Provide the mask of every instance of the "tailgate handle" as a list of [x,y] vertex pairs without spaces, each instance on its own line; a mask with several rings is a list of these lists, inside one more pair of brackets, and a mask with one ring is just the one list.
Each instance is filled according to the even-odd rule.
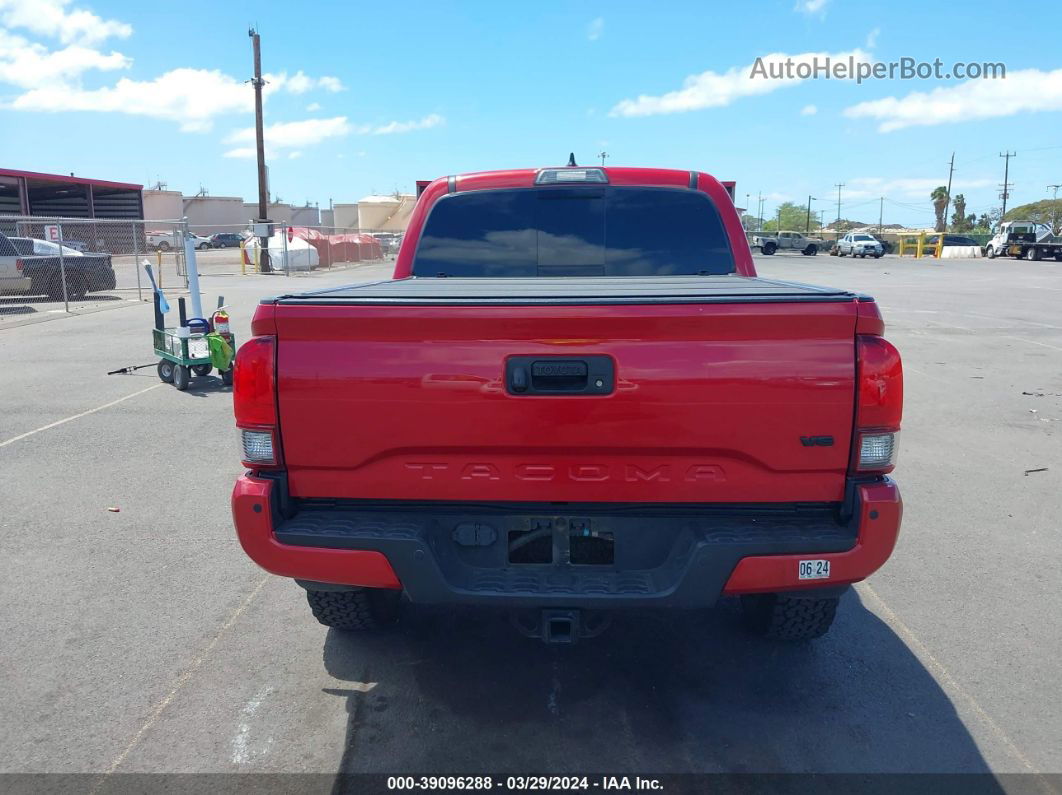
[[586,361],[570,360],[546,360],[533,362],[531,366],[531,387],[537,391],[574,392],[584,391],[587,385],[588,367]]
[[612,393],[614,381],[614,361],[608,356],[594,356],[575,358],[551,358],[516,356],[508,359],[506,366],[507,372],[506,382],[509,393],[517,395],[572,394],[597,395]]

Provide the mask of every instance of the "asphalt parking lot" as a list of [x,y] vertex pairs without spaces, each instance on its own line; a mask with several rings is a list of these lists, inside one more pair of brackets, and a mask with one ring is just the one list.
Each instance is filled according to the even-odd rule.
[[[44,323],[0,325],[0,494],[0,746],[1,772],[386,772],[415,773],[710,772],[933,772],[1062,773],[1062,622],[1062,263],[1001,260],[861,260],[776,255],[756,258],[762,275],[846,287],[875,295],[905,360],[906,406],[897,478],[905,499],[904,527],[896,554],[882,571],[847,595],[831,634],[810,645],[780,646],[744,635],[732,604],[701,614],[634,613],[621,616],[605,635],[570,648],[547,647],[519,636],[498,615],[421,609],[408,612],[399,629],[368,638],[329,631],[312,620],[300,587],[257,570],[237,546],[227,496],[240,469],[229,392],[217,379],[199,379],[186,394],[159,383],[153,369],[108,378],[108,369],[151,362],[149,304],[136,304]],[[246,338],[256,298],[290,289],[285,282],[309,289],[388,275],[386,265],[301,278],[204,275],[206,304],[224,292],[240,339]]]

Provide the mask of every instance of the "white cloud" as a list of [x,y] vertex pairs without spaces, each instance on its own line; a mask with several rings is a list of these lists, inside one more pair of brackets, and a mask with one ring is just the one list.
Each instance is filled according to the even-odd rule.
[[[0,0],[0,27],[0,50],[0,82],[21,90],[3,103],[7,109],[37,112],[91,111],[137,115],[176,121],[185,132],[210,130],[214,116],[253,111],[253,91],[246,81],[215,70],[178,67],[146,81],[124,77],[114,83],[86,89],[82,80],[91,73],[128,70],[133,60],[118,51],[104,52],[98,48],[99,43],[111,37],[127,37],[133,28],[124,22],[104,19],[88,11],[71,6],[71,0]],[[309,77],[300,70],[290,77],[285,73],[267,77],[266,96],[280,90],[298,94],[315,89],[333,92],[344,88],[337,77]],[[59,46],[31,40],[10,29],[20,29],[39,37],[58,39]]]
[[1004,79],[969,80],[954,86],[940,87],[928,92],[913,92],[901,97],[892,96],[877,100],[863,102],[845,109],[843,114],[850,118],[870,118],[879,120],[878,131],[889,132],[913,126],[928,126],[1010,116],[1025,112],[1062,111],[1062,68],[1047,72],[1036,69],[1015,70],[1009,71]]
[[0,82],[8,83],[25,89],[66,83],[91,70],[106,71],[126,69],[130,66],[131,60],[119,52],[104,53],[77,44],[51,51],[42,45],[0,29]]
[[403,122],[395,121],[380,125],[359,125],[353,130],[359,134],[368,134],[375,135],[398,134],[435,127],[445,123],[445,118],[438,114],[430,114],[419,120]]
[[81,9],[69,9],[70,0],[0,0],[0,25],[9,28],[22,28],[35,34],[57,39],[62,44],[78,43],[84,45],[98,44],[111,37],[126,38],[134,31],[130,25],[116,20],[106,20],[88,11]]
[[[317,144],[329,138],[345,136],[351,132],[351,127],[345,115],[328,119],[309,119],[291,122],[281,122],[268,125],[264,128],[264,139],[267,149],[271,152],[284,149],[296,149]],[[249,127],[234,132],[225,139],[228,144],[253,144],[255,140],[255,128]],[[254,157],[256,150],[251,146],[242,146],[225,152],[226,157]]]
[[795,8],[796,11],[809,15],[824,14],[828,0],[799,0]]
[[869,50],[873,50],[876,46],[878,37],[880,33],[880,28],[876,27],[868,33],[865,42],[865,47]]
[[312,90],[319,89],[334,93],[342,91],[344,87],[338,78],[331,76],[324,76],[317,78],[306,75],[303,71],[299,70],[294,75],[288,76],[285,72],[263,75],[263,77],[274,90],[282,90],[298,95],[306,93]]
[[604,30],[605,21],[603,17],[597,17],[590,22],[587,28],[587,36],[588,40],[593,41],[600,39],[603,34]]
[[204,131],[210,129],[213,117],[222,113],[253,110],[253,94],[244,83],[216,70],[181,68],[169,71],[151,81],[140,81],[122,78],[113,86],[87,90],[72,84],[58,84],[32,89],[12,100],[10,107],[18,110],[51,112],[72,111],[91,111],[132,114],[177,121],[183,131]]
[[322,106],[318,102],[313,102],[306,106],[306,112],[314,112],[320,110]]
[[[612,108],[609,115],[629,117],[684,112],[713,107],[727,106],[739,98],[770,93],[781,88],[805,82],[807,78],[796,77],[795,71],[803,65],[806,69],[817,63],[825,66],[827,57],[834,63],[851,59],[858,63],[869,61],[869,56],[861,50],[837,53],[813,52],[790,55],[778,52],[763,56],[757,62],[744,66],[733,67],[723,73],[708,71],[686,77],[682,88],[658,96],[642,95],[634,99],[624,99]],[[786,70],[789,76],[773,79],[753,75],[753,69],[761,62],[768,73],[780,74],[791,59],[792,67]]]
[[289,159],[297,159],[302,157],[303,153],[297,150],[298,151],[292,151],[288,156]]
[[800,115],[805,116],[817,115],[818,110],[817,106],[813,104],[808,104],[803,107],[800,112]]

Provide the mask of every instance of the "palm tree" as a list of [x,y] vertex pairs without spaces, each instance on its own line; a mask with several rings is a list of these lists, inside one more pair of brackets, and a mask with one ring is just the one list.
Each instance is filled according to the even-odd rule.
[[946,222],[945,213],[949,200],[947,188],[944,186],[939,186],[931,192],[931,198],[933,202],[936,218],[935,230],[938,232],[944,232],[946,228]]

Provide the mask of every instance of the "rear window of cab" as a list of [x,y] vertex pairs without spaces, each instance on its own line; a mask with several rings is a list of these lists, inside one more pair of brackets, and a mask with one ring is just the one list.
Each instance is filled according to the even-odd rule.
[[717,275],[735,272],[734,260],[720,214],[706,193],[685,189],[596,185],[507,189],[450,194],[438,200],[431,210],[415,254],[412,272],[415,277],[480,277]]

